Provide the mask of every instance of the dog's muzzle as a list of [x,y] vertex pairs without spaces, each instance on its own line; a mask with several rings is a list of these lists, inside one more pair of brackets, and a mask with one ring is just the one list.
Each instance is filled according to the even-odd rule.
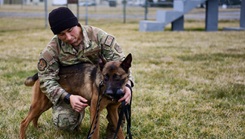
[[106,89],[104,94],[111,99],[113,99],[118,100],[124,96],[124,94],[123,89]]

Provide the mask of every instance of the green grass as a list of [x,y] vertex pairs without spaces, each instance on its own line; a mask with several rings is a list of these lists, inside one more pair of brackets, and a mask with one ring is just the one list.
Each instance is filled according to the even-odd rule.
[[[245,138],[245,47],[245,32],[239,32],[231,31],[227,32],[221,31],[223,27],[233,27],[239,25],[239,21],[219,21],[219,31],[215,32],[207,32],[203,31],[204,25],[203,21],[186,21],[185,26],[188,30],[181,32],[171,32],[169,26],[164,32],[150,33],[138,32],[138,26],[139,22],[135,20],[131,20],[126,24],[121,23],[121,21],[95,20],[90,20],[89,24],[99,27],[116,36],[118,41],[126,53],[132,53],[133,57],[133,62],[132,69],[135,80],[132,109],[132,132],[135,139],[151,139],[173,138],[184,139],[188,138],[193,139],[197,139],[201,138],[206,139],[241,139]],[[41,19],[19,18],[1,18],[0,27],[0,128],[0,138],[9,139],[18,138],[19,126],[20,122],[26,115],[30,106],[31,92],[31,87],[25,87],[23,83],[26,77],[31,75],[36,72],[36,66],[39,54],[48,42],[52,36],[51,31],[43,28],[44,21]],[[27,132],[28,138],[85,138],[89,129],[89,115],[88,110],[81,128],[81,132],[74,133],[59,131],[53,126],[51,116],[51,111],[49,110],[41,116],[39,121],[40,127],[37,131],[31,124]],[[102,113],[101,136],[105,135],[106,121],[106,113]],[[0,11],[4,11],[4,7],[0,7]],[[32,11],[32,8],[25,10]]]

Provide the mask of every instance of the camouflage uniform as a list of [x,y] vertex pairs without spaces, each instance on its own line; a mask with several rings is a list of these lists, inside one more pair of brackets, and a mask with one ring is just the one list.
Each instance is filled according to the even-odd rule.
[[83,62],[89,62],[95,65],[98,61],[98,53],[102,52],[103,56],[109,61],[116,60],[124,60],[124,55],[120,47],[113,36],[108,34],[104,31],[98,28],[90,26],[81,26],[82,30],[83,40],[77,51],[70,45],[65,43],[58,39],[57,35],[54,36],[45,49],[41,52],[38,64],[38,73],[40,81],[40,85],[41,89],[51,101],[54,104],[53,109],[53,120],[55,125],[62,129],[74,130],[80,124],[84,114],[84,111],[80,113],[75,112],[72,108],[71,105],[67,104],[63,101],[64,97],[69,93],[62,89],[58,82],[59,78],[58,74],[60,66],[64,66],[71,65]]

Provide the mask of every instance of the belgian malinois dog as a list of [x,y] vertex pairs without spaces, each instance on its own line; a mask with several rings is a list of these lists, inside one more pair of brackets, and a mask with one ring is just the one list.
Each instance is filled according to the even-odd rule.
[[[96,123],[92,121],[97,113],[99,115],[102,110],[106,108],[114,126],[114,129],[116,129],[118,120],[118,108],[121,104],[117,101],[123,94],[123,88],[129,79],[129,68],[131,67],[132,57],[130,53],[122,62],[118,61],[114,61],[106,62],[105,60],[101,60],[100,64],[94,65],[88,63],[84,63],[72,66],[64,67],[60,68],[59,77],[60,75],[59,83],[66,91],[74,95],[79,95],[87,99],[90,107],[90,119],[91,127],[96,127],[92,134],[92,139],[99,139],[99,119]],[[25,133],[28,126],[32,120],[34,127],[38,127],[38,119],[41,115],[44,112],[51,108],[53,104],[40,89],[40,82],[36,73],[35,75],[26,79],[25,84],[27,86],[31,86],[33,85],[31,105],[27,116],[25,118],[20,125],[20,138],[22,139],[26,138]],[[117,136],[118,139],[124,139],[124,135],[122,130],[120,126]],[[100,94],[101,98],[100,104],[99,111],[96,110],[98,101]]]

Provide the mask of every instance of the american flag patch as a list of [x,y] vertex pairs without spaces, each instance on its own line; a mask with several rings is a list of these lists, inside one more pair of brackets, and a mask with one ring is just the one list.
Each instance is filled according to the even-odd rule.
[[105,45],[110,46],[111,46],[114,39],[114,37],[110,35],[108,35],[105,41]]

